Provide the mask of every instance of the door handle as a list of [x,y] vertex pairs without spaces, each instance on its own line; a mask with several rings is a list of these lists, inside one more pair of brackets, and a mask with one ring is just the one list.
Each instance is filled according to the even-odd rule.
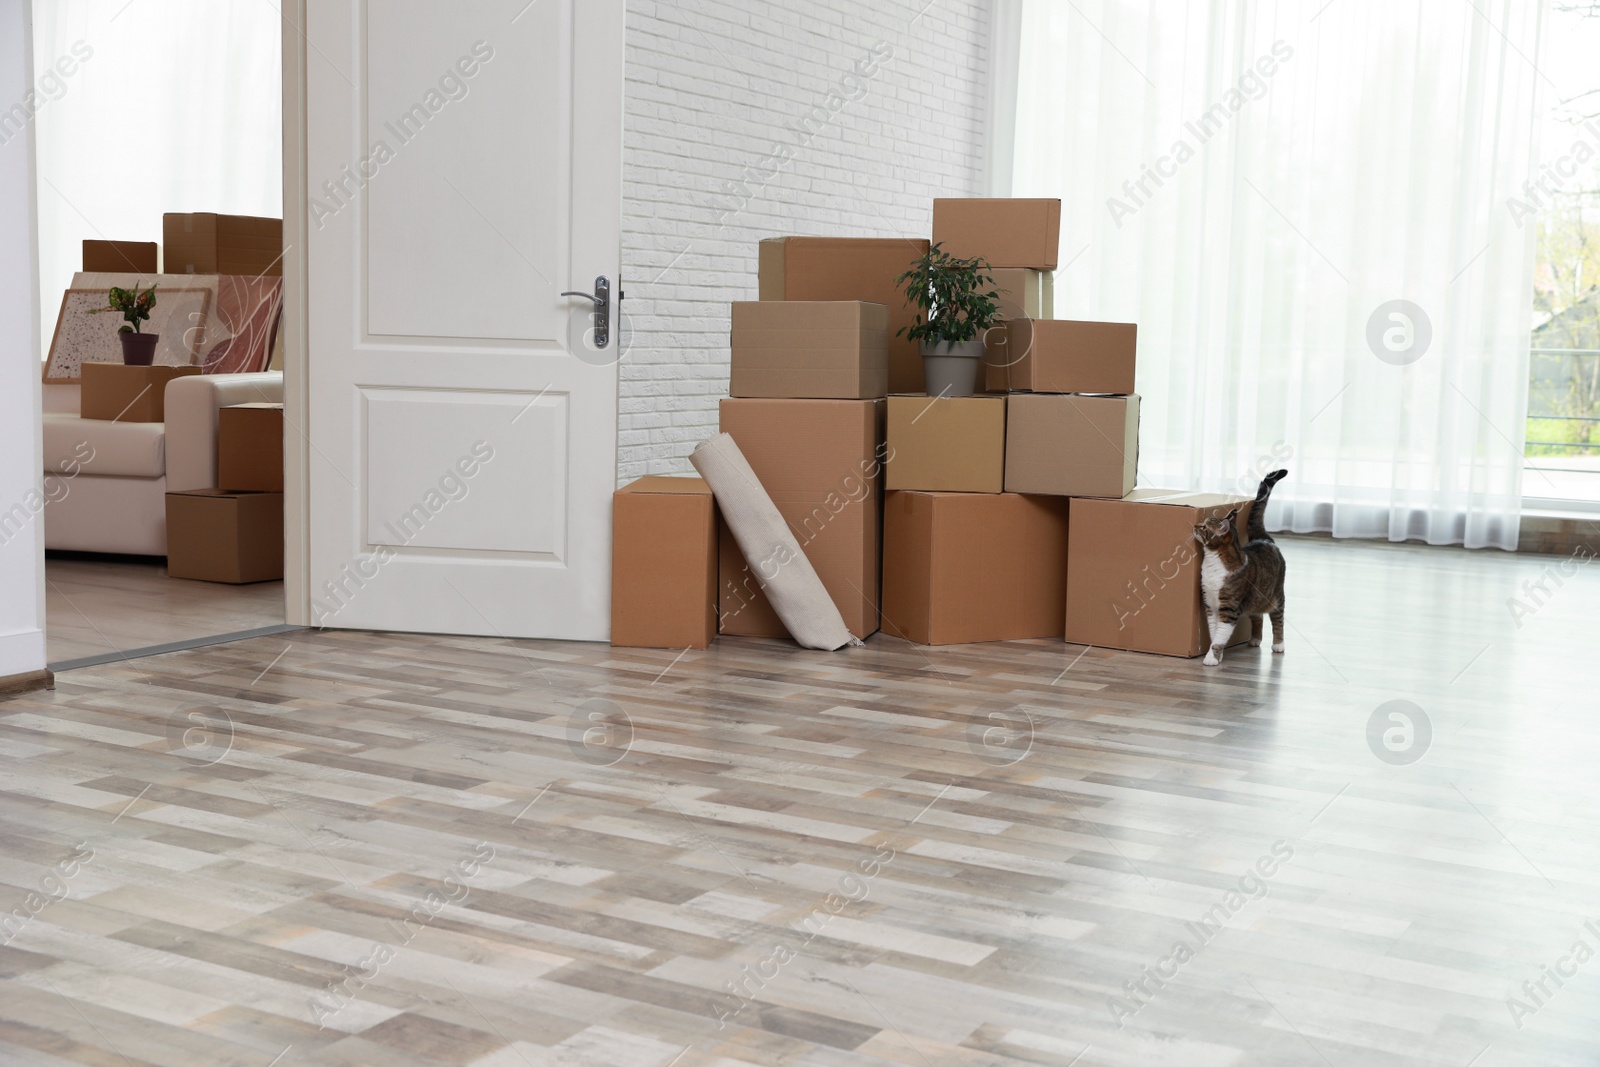
[[607,347],[609,342],[609,322],[610,286],[608,278],[602,275],[595,279],[593,294],[577,291],[561,292],[562,297],[578,297],[590,300],[593,304],[593,342],[596,348],[603,349]]

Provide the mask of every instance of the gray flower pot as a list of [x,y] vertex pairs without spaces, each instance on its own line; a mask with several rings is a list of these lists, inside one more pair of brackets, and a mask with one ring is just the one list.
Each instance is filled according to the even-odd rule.
[[922,343],[920,348],[924,367],[925,391],[929,396],[966,397],[974,394],[985,351],[984,341],[980,339],[963,342]]

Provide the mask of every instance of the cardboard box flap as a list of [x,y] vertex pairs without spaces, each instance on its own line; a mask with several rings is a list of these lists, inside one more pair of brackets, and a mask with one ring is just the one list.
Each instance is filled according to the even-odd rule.
[[1253,500],[1253,496],[1241,496],[1226,494],[1144,488],[1135,490],[1122,499],[1127,501],[1154,504],[1164,504],[1204,509],[1248,503]]
[[618,493],[660,494],[713,495],[711,489],[701,478],[695,477],[663,476],[644,476],[617,490]]

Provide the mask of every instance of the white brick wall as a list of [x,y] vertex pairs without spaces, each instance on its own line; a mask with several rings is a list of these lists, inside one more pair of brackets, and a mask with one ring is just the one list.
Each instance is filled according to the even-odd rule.
[[990,0],[628,0],[623,279],[631,342],[621,365],[619,476],[624,481],[651,473],[688,473],[687,453],[717,428],[717,402],[727,390],[729,302],[756,299],[757,242],[768,235],[928,236],[932,197],[980,195]]

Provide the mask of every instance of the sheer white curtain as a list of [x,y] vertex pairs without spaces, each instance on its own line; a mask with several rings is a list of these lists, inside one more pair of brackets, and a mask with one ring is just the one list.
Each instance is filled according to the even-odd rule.
[[43,344],[48,347],[63,293],[80,265],[82,239],[160,241],[164,212],[207,211],[277,217],[281,215],[281,25],[276,5],[265,0],[34,0],[34,59],[38,93],[36,123]]
[[1210,490],[1253,487],[1259,472],[1289,466],[1268,519],[1273,528],[1515,549],[1519,529],[1535,223],[1510,210],[1535,162],[1540,0],[1402,0],[1382,5],[1361,0],[1020,0],[1023,6],[1011,194],[1063,198],[1062,266],[1056,278],[1056,316],[1137,321],[1140,327],[1141,484]]

